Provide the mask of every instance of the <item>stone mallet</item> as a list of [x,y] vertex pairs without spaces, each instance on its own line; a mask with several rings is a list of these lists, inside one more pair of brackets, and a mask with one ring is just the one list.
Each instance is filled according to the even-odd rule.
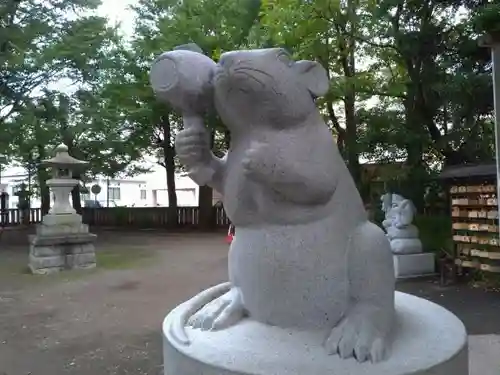
[[[204,128],[203,121],[185,121],[194,114],[204,114],[212,109],[213,97],[212,78],[217,64],[211,59],[203,54],[200,48],[193,44],[180,46],[173,50],[161,54],[153,63],[150,72],[150,82],[156,96],[170,105],[181,113],[184,119],[184,126],[192,128]],[[190,171],[198,177],[198,184],[203,185],[212,179],[213,171],[201,169],[197,171]]]

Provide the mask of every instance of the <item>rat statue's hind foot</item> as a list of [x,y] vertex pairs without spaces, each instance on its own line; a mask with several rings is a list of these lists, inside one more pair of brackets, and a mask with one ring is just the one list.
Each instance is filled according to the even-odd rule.
[[337,354],[342,358],[349,358],[354,356],[359,362],[364,362],[369,360],[372,362],[379,362],[384,359],[387,343],[387,335],[384,329],[380,329],[377,325],[377,321],[381,319],[376,316],[378,312],[373,307],[360,305],[346,316],[332,331],[325,343],[325,347],[329,355]]
[[383,230],[371,222],[366,222],[358,226],[351,237],[348,252],[348,265],[351,305],[342,321],[333,329],[325,344],[328,354],[338,354],[343,358],[348,358],[353,356],[360,362],[368,361],[379,362],[384,359],[385,354],[388,344],[395,312],[394,301],[394,291],[395,281],[392,255],[389,242]]
[[240,291],[236,288],[232,287],[228,292],[212,301],[207,304],[194,314],[188,321],[188,325],[194,328],[198,328],[202,330],[218,330],[226,328],[240,321],[245,315],[245,309],[242,300]]

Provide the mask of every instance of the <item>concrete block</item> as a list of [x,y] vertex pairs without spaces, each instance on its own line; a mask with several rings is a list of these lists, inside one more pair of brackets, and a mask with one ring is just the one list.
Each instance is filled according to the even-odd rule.
[[64,248],[60,246],[31,246],[30,253],[32,255],[35,257],[57,257],[64,256]]
[[89,243],[85,244],[81,244],[80,247],[80,252],[83,253],[95,253],[95,247],[93,243]]
[[68,267],[69,268],[73,268],[84,265],[91,264],[95,264],[96,260],[95,253],[84,253],[82,254],[77,254],[67,255],[66,258],[66,263]]
[[396,278],[407,278],[431,275],[435,273],[435,257],[434,253],[422,253],[418,254],[397,254],[393,255],[395,274]]
[[56,256],[38,257],[30,254],[29,259],[29,265],[30,269],[41,269],[59,267],[65,267],[65,256]]

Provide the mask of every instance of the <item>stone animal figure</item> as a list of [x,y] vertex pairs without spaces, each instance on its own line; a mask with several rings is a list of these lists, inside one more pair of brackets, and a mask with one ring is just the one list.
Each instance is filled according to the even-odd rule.
[[203,293],[189,302],[188,311],[175,331],[179,341],[189,344],[183,323],[206,330],[224,329],[245,317],[273,326],[325,332],[324,344],[329,354],[337,353],[343,358],[354,357],[359,361],[381,361],[387,346],[394,317],[394,269],[389,242],[381,229],[369,221],[358,191],[324,121],[315,104],[315,98],[327,93],[330,84],[325,69],[318,63],[310,61],[294,61],[287,52],[279,48],[235,51],[222,54],[213,76],[214,102],[217,112],[231,133],[231,145],[224,158],[218,158],[211,152],[207,132],[195,124],[203,123],[203,114],[185,109],[184,121],[186,129],[178,133],[175,147],[181,162],[190,170],[193,181],[201,180],[197,173],[214,176],[207,184],[222,193],[225,211],[238,230],[230,248],[228,263],[230,283],[220,288],[218,298],[214,299]]
[[391,249],[394,254],[413,254],[422,252],[422,243],[419,238],[419,232],[417,227],[412,224],[416,209],[411,200],[407,199],[400,195],[396,194],[389,194],[391,198],[391,205],[389,211],[386,212],[386,218],[383,223],[385,229],[390,243]]

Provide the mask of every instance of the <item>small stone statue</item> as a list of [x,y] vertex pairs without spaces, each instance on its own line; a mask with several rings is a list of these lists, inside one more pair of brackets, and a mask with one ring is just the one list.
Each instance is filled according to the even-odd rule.
[[[177,95],[175,106],[183,112],[185,129],[177,135],[175,147],[181,162],[186,166],[193,180],[208,185],[222,193],[224,206],[228,216],[238,229],[229,253],[230,283],[220,287],[217,294],[202,294],[187,303],[188,308],[172,331],[179,343],[190,344],[184,325],[207,330],[221,330],[236,324],[245,317],[272,326],[324,332],[326,340],[324,344],[328,353],[337,353],[343,358],[354,357],[361,362],[368,360],[378,362],[383,358],[392,326],[394,313],[394,269],[389,243],[382,229],[369,221],[360,196],[327,126],[315,105],[315,98],[328,93],[329,81],[325,69],[314,61],[294,61],[286,51],[280,48],[225,52],[210,75],[211,82],[199,82],[201,75],[183,84],[188,87],[213,85],[213,98],[206,95],[198,96],[196,100],[213,102],[219,115],[231,133],[231,146],[224,158],[218,158],[211,152],[203,113],[196,109],[205,107],[194,99],[182,101]],[[170,81],[175,68],[170,61],[163,72]],[[161,81],[161,75],[155,73],[154,88],[167,87]],[[196,62],[205,60],[192,58],[191,71],[197,72]],[[157,65],[151,72],[163,71]]]
[[382,208],[385,213],[385,219],[382,224],[386,231],[391,245],[391,249],[394,254],[416,254],[422,252],[422,244],[419,238],[418,228],[412,224],[415,213],[415,207],[411,201],[397,194],[391,194],[387,193],[382,196],[383,208]]

